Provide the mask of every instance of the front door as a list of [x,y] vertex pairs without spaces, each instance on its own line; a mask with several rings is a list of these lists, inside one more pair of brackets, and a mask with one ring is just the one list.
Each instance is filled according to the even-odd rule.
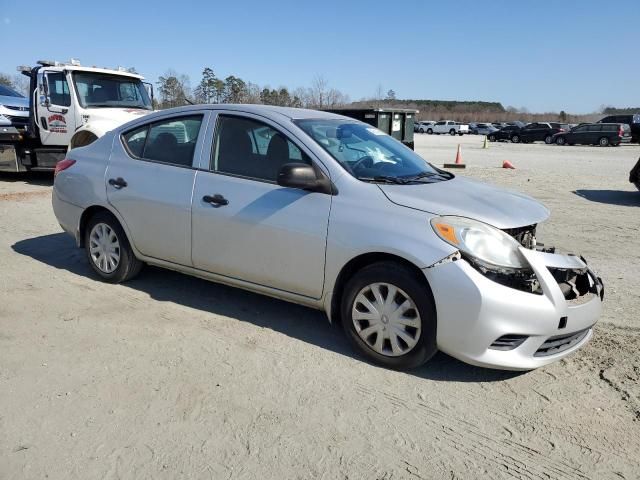
[[38,75],[39,91],[40,95],[35,99],[37,108],[37,120],[40,130],[40,138],[43,145],[48,146],[68,146],[72,136],[76,129],[75,118],[75,108],[66,74],[60,71],[45,70]]
[[192,259],[196,268],[233,278],[313,298],[321,298],[323,289],[326,240],[331,199],[331,195],[278,186],[276,182],[278,171],[283,164],[292,162],[313,163],[305,148],[291,141],[279,127],[257,116],[229,113],[218,116],[212,155],[200,164],[206,169],[197,173],[194,190],[192,211],[193,225]]
[[196,171],[193,167],[193,159],[200,156],[195,154],[202,147],[203,126],[209,113],[190,113],[165,118],[152,123],[147,123],[124,133],[121,138],[115,139],[105,179],[108,200],[124,220],[130,234],[130,240],[143,255],[191,267],[191,199]]

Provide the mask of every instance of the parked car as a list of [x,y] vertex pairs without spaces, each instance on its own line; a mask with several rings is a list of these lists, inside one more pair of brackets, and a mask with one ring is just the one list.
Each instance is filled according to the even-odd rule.
[[599,145],[605,147],[610,145],[617,146],[623,143],[629,143],[631,140],[631,130],[628,124],[608,123],[581,124],[567,132],[560,132],[553,135],[552,142],[561,145],[585,144],[588,145]]
[[145,262],[324,310],[332,321],[339,321],[352,344],[372,361],[393,368],[410,368],[424,363],[439,349],[468,363],[496,368],[531,369],[559,360],[588,342],[601,310],[602,283],[581,257],[541,251],[535,240],[536,225],[549,217],[549,210],[530,197],[455,175],[435,167],[391,137],[357,120],[326,112],[261,105],[198,105],[159,111],[118,127],[88,146],[71,150],[56,170],[52,203],[58,221],[84,251],[94,273],[106,282],[119,283],[135,277]]
[[433,125],[437,122],[433,121],[419,121],[417,125],[417,130],[414,130],[420,133],[429,133],[429,134],[433,133]]
[[640,190],[640,158],[633,168],[630,172],[629,177],[629,181],[635,185],[638,190]]
[[597,123],[618,123],[629,124],[631,131],[631,141],[635,143],[640,142],[640,112],[635,114],[631,114],[613,115],[605,117]]
[[26,128],[29,120],[29,100],[18,92],[4,85],[0,85],[0,126],[11,126],[20,129]]
[[467,133],[469,133],[469,129],[468,125],[449,120],[447,121],[439,121],[434,124],[432,133],[438,134],[446,134],[455,135],[457,134],[461,136]]
[[554,133],[555,134],[561,132],[569,131],[569,125],[553,122],[533,122],[520,129],[519,135],[512,137],[512,142],[516,143],[520,142],[525,143],[530,143],[538,141],[543,141],[548,144],[552,143]]
[[471,133],[475,134],[484,135],[489,135],[493,133],[498,131],[499,129],[495,127],[491,124],[483,123],[477,123],[474,128],[471,129]]
[[516,143],[520,141],[519,133],[521,129],[517,126],[509,125],[511,126],[506,126],[496,131],[491,133],[487,135],[488,140],[492,142],[499,141],[510,141]]

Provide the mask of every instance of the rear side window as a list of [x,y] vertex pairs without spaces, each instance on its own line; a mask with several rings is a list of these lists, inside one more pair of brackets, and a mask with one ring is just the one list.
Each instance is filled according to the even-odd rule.
[[619,130],[618,125],[608,124],[610,125],[604,125],[602,126],[602,130],[608,132],[616,132]]
[[134,157],[152,161],[186,167],[192,166],[195,147],[202,122],[202,115],[176,117],[140,127],[124,134],[123,139],[129,153]]
[[590,125],[588,126],[587,127],[587,131],[592,132],[596,132],[601,131],[602,125]]

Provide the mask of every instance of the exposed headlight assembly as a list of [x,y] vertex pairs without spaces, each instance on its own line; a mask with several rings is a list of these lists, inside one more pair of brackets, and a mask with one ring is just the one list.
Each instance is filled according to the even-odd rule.
[[510,272],[508,271],[529,270],[530,268],[526,260],[519,250],[520,245],[515,239],[499,229],[478,221],[462,217],[450,216],[432,218],[431,224],[436,234],[444,241],[459,249],[464,256],[490,270]]

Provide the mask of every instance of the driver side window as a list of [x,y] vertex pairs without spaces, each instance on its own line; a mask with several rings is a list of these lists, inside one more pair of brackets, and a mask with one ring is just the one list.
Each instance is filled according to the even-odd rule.
[[301,163],[312,164],[310,158],[283,134],[267,124],[245,117],[226,115],[220,115],[217,124],[211,169],[220,173],[240,176],[275,183],[279,172],[283,165],[289,163]]
[[64,74],[61,72],[49,72],[46,77],[48,82],[49,96],[52,105],[67,107],[71,105],[69,87]]

